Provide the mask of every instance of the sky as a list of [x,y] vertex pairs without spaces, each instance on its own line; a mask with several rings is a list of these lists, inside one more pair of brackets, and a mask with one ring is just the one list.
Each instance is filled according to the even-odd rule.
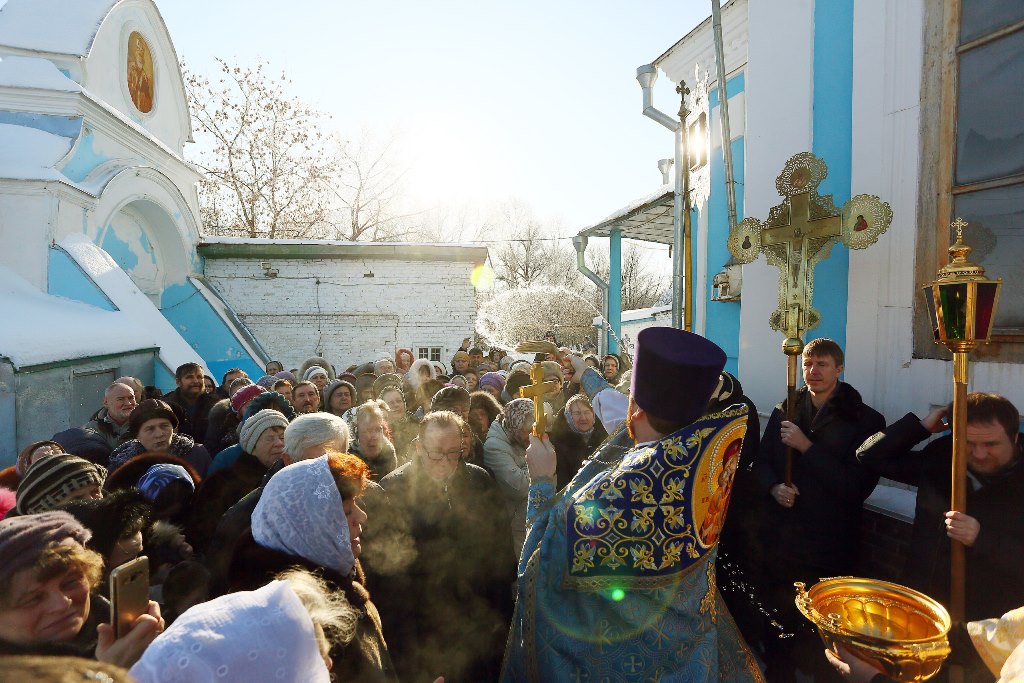
[[[661,185],[656,160],[672,156],[672,133],[641,114],[641,91],[635,79],[636,67],[651,62],[710,14],[710,0],[606,0],[520,1],[296,0],[287,3],[253,0],[157,0],[179,56],[192,71],[212,77],[216,72],[215,56],[246,66],[261,59],[290,76],[294,95],[331,116],[331,126],[352,137],[364,129],[398,141],[408,192],[423,206],[489,203],[515,198],[531,206],[540,218],[570,235]],[[663,74],[656,85],[655,105],[670,114],[678,109],[678,97]]]

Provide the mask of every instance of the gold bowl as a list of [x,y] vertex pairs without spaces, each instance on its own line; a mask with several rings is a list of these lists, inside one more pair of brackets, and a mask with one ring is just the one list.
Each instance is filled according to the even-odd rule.
[[950,651],[947,635],[951,625],[950,615],[941,604],[924,594],[900,585],[883,581],[851,577],[823,579],[807,591],[805,583],[796,583],[796,605],[803,615],[815,625],[826,646],[834,650],[838,644],[879,669],[889,677],[899,681],[924,681],[937,673]]

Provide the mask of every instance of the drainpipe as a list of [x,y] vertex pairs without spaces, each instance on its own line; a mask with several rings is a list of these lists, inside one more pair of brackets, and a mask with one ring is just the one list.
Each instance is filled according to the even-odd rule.
[[728,225],[730,234],[737,223],[737,214],[735,196],[735,185],[731,149],[731,140],[726,75],[724,60],[724,54],[720,0],[712,0],[712,15],[714,42],[716,54],[716,60],[723,156],[726,185],[726,192],[728,207]]
[[[682,120],[676,119],[655,108],[653,104],[653,86],[657,78],[657,69],[652,63],[637,68],[637,78],[643,93],[643,114],[670,130],[674,132],[674,169],[675,173],[673,215],[674,234],[673,239],[673,289],[672,326],[681,329],[692,330],[692,251],[688,195],[688,166],[686,162],[684,126],[685,118],[685,85],[681,83],[679,91],[684,97],[684,104],[680,111]],[[684,294],[687,300],[684,306]]]
[[[577,269],[586,277],[597,286],[601,294],[601,314],[604,324],[608,324],[609,284],[602,279],[585,264],[585,253],[589,237],[582,235],[572,236],[572,240],[577,256]],[[603,356],[606,352],[606,334],[603,327],[598,335],[599,356]]]

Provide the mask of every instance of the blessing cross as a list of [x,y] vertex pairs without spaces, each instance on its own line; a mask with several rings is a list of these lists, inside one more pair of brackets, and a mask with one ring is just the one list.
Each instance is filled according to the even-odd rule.
[[533,434],[540,439],[545,432],[544,396],[548,393],[561,389],[561,383],[553,380],[545,381],[544,366],[540,363],[533,363],[530,372],[532,384],[520,388],[520,397],[533,399],[534,408],[534,421]]
[[[751,263],[763,250],[769,264],[780,268],[778,308],[768,318],[771,328],[784,333],[783,351],[788,357],[787,419],[792,420],[796,391],[797,358],[803,350],[803,333],[820,325],[820,313],[812,307],[814,266],[828,256],[834,243],[840,241],[851,249],[863,249],[875,243],[891,224],[893,214],[890,205],[871,195],[857,195],[837,210],[830,195],[819,195],[816,189],[828,174],[825,163],[809,151],[791,157],[776,180],[776,188],[784,200],[770,210],[768,218],[763,223],[755,218],[747,218],[733,228],[728,239],[729,252],[740,263]],[[791,449],[787,448],[786,483],[791,484]]]

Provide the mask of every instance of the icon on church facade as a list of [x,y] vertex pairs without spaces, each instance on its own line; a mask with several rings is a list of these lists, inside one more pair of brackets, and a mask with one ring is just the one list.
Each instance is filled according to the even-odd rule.
[[147,113],[152,110],[154,93],[154,79],[152,55],[148,45],[142,35],[138,32],[132,32],[129,38],[127,56],[127,81],[128,89],[135,107],[142,113]]

